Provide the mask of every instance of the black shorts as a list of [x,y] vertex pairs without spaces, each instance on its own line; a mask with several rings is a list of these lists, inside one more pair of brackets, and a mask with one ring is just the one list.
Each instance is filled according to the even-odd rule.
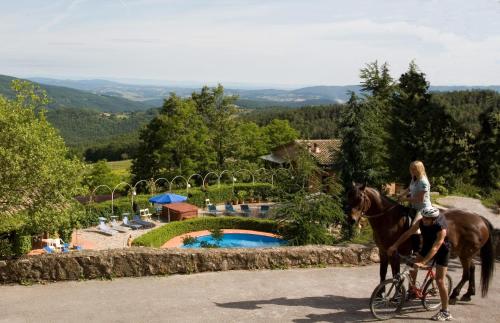
[[[449,262],[450,256],[450,249],[449,247],[445,242],[439,249],[433,259],[435,260],[435,264],[440,266],[447,267]],[[421,254],[423,258],[427,255],[431,248],[427,248],[429,249],[422,249],[420,252],[420,256]]]

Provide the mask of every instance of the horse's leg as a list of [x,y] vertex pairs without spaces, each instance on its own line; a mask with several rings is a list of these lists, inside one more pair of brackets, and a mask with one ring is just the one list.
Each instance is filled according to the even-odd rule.
[[395,255],[394,254],[391,258],[390,256],[390,263],[392,272],[392,276],[395,277],[396,277],[397,273],[398,275],[400,271],[400,265],[399,256]]
[[468,302],[471,301],[471,296],[475,295],[475,266],[474,261],[471,261],[469,276],[469,284],[467,292],[462,296],[460,300]]
[[[388,257],[386,252],[384,251],[380,251],[380,248],[379,250],[380,266],[379,268],[380,282],[384,281],[386,278],[388,263]],[[381,289],[380,292],[380,294],[385,293],[385,289]]]
[[451,305],[455,305],[456,304],[456,300],[464,284],[469,280],[471,261],[472,259],[468,257],[460,257],[460,259],[462,266],[463,272],[462,277],[460,281],[455,288],[454,288],[449,300],[449,304]]
[[389,259],[385,251],[379,251],[380,264],[379,271],[380,282],[384,281],[386,278],[389,260]]

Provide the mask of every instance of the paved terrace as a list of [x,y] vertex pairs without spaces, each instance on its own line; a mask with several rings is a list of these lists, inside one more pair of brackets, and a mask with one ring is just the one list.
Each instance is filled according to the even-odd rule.
[[[44,285],[22,286],[0,286],[0,322],[168,322],[348,322],[373,321],[368,308],[368,299],[378,280],[378,265],[353,268],[338,267],[311,269],[218,272],[176,276],[116,279],[112,281],[99,281],[63,282]],[[500,264],[496,263],[496,276],[486,299],[476,295],[471,302],[450,307],[456,322],[497,322],[500,315]],[[411,303],[412,309],[391,322],[425,322],[434,313],[424,311],[420,303]],[[450,267],[454,282],[458,282],[461,271],[454,261]]]

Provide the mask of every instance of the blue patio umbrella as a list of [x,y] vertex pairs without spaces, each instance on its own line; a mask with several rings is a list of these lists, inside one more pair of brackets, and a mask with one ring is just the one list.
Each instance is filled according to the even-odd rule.
[[172,203],[183,202],[187,200],[187,197],[185,196],[180,195],[171,193],[165,193],[153,197],[149,199],[149,202],[159,204],[168,204]]
[[[187,197],[185,196],[180,195],[171,193],[165,193],[153,197],[149,199],[149,202],[159,204],[167,204],[174,203],[183,202],[187,200]],[[168,210],[168,222],[170,222],[170,210]]]

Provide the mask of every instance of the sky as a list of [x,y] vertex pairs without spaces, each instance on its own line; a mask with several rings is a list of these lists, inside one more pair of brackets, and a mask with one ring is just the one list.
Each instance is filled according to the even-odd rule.
[[95,78],[163,84],[208,83],[289,86],[359,84],[359,71],[365,64],[376,60],[389,63],[392,76],[398,79],[413,59],[433,85],[500,85],[500,0],[351,0],[345,1],[323,0],[53,0],[0,1],[0,74],[22,77],[38,76],[71,79],[91,79]]

